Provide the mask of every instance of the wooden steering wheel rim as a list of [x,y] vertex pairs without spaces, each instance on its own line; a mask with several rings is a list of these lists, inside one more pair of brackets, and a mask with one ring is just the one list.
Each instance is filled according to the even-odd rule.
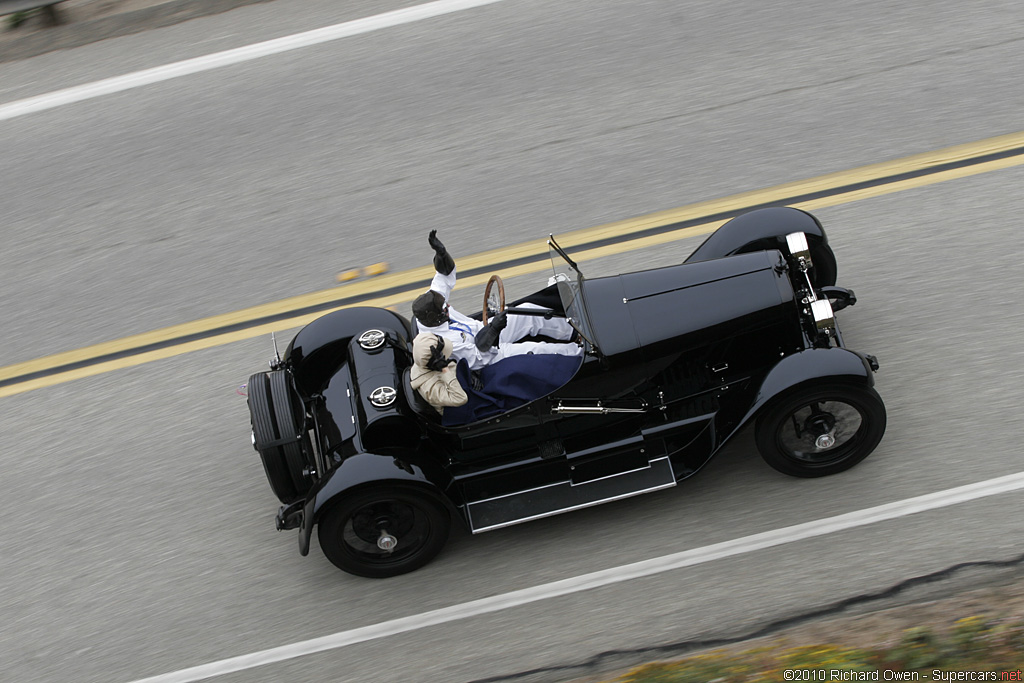
[[487,326],[488,320],[488,304],[493,286],[497,285],[497,290],[499,305],[499,311],[505,309],[505,294],[503,281],[499,275],[493,274],[489,279],[485,288],[482,313],[482,323]]

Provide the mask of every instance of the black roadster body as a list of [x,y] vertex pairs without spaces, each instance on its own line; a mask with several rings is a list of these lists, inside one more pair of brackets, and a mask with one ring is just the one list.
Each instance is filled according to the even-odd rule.
[[510,316],[526,301],[543,307],[547,315],[563,317],[578,331],[586,350],[566,382],[547,394],[466,424],[448,424],[409,387],[413,323],[386,309],[352,308],[331,312],[302,329],[270,369],[249,378],[248,397],[254,444],[274,492],[284,504],[277,515],[278,529],[299,529],[300,552],[307,554],[315,525],[322,550],[341,569],[361,576],[388,577],[425,565],[445,545],[451,518],[459,518],[475,533],[673,486],[697,472],[736,432],[753,422],[758,450],[769,465],[791,476],[814,477],[843,471],[870,455],[884,434],[886,411],[873,386],[874,358],[846,349],[834,313],[856,302],[853,292],[835,286],[836,262],[819,221],[805,211],[779,207],[749,212],[720,227],[681,265],[587,280],[553,238],[550,242],[556,271],[552,285],[507,307]]

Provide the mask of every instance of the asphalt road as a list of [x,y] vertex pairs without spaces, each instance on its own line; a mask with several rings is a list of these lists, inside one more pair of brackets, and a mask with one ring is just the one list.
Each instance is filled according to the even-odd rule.
[[[384,260],[397,269],[427,264],[426,231],[437,228],[455,257],[555,233],[1021,130],[1024,10],[1016,2],[853,2],[812,7],[800,2],[504,2],[268,57],[0,122],[4,349],[4,365],[331,286],[338,271]],[[856,289],[861,303],[840,316],[848,346],[879,356],[878,388],[889,409],[889,429],[877,453],[849,473],[814,482],[784,478],[759,461],[750,434],[743,434],[698,477],[672,490],[475,537],[458,532],[437,562],[407,577],[375,583],[338,573],[315,548],[302,559],[291,535],[273,531],[275,502],[249,443],[246,404],[234,389],[269,358],[269,339],[249,340],[0,399],[4,514],[0,519],[1,679],[16,681],[129,681],[1019,471],[1023,361],[1017,217],[1024,213],[1024,168],[1018,167],[819,210],[839,259],[840,283]],[[581,662],[600,652],[749,632],[758,625],[965,561],[1019,556],[1024,497],[1003,495],[220,677],[216,680],[465,681]],[[159,30],[0,66],[0,103],[383,11],[404,4],[275,1]],[[679,261],[693,241],[592,265],[608,271]]]

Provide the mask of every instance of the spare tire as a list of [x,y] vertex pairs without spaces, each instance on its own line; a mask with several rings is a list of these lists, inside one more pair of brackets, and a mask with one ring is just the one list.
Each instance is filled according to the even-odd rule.
[[304,415],[301,403],[294,391],[291,378],[286,370],[258,373],[250,377],[248,384],[248,403],[250,411],[254,447],[260,454],[269,483],[274,493],[282,503],[289,504],[301,498],[312,484],[302,446]]
[[285,371],[270,372],[270,388],[280,439],[295,437],[294,441],[283,443],[281,448],[297,492],[304,495],[313,485],[309,467],[303,452],[301,441],[304,434],[305,414],[303,405],[297,394],[291,374]]

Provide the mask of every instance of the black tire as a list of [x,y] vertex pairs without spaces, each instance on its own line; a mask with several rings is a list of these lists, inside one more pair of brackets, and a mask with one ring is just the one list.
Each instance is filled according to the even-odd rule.
[[[373,578],[386,578],[414,571],[430,562],[443,548],[450,530],[450,517],[447,510],[426,495],[406,488],[378,486],[347,494],[319,520],[318,537],[325,556],[336,566],[346,572],[359,576]],[[384,535],[384,530],[398,541],[391,551],[380,549],[378,543]]]
[[830,246],[823,244],[816,247],[811,247],[811,255],[812,267],[810,270],[810,275],[812,283],[815,287],[834,286],[837,280],[837,260]]
[[[870,455],[882,438],[886,425],[886,410],[874,388],[841,385],[836,386],[819,386],[795,391],[774,402],[756,421],[755,438],[758,449],[765,461],[779,472],[798,477],[819,477],[846,471]],[[834,445],[821,447],[815,442],[825,431],[832,435]]]
[[[250,377],[247,389],[254,445],[261,458],[271,489],[282,503],[288,504],[300,499],[310,487],[312,481],[302,472],[306,469],[305,460],[299,442],[280,444],[282,438],[293,438],[299,436],[295,423],[297,411],[294,394],[289,391],[282,392],[281,386],[287,387],[290,380],[285,370],[268,373],[258,373]],[[282,423],[288,431],[282,433]]]
[[303,494],[310,489],[313,483],[300,442],[305,423],[304,409],[295,391],[291,376],[285,371],[270,372],[270,388],[278,432],[281,438],[297,437],[295,441],[285,443],[280,447],[296,490]]

